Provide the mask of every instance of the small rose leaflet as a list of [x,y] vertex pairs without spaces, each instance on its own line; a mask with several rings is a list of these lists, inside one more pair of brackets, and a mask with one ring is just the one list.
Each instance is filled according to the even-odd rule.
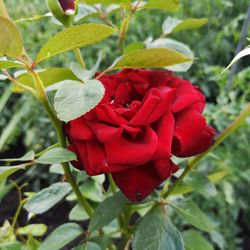
[[75,167],[85,171],[91,176],[110,172],[116,184],[131,201],[141,201],[173,173],[179,169],[171,160],[171,156],[186,157],[195,155],[203,152],[213,143],[214,129],[208,126],[205,119],[202,115],[205,105],[205,99],[199,88],[187,81],[173,75],[168,71],[126,69],[116,74],[104,75],[98,79],[103,83],[106,92],[100,104],[92,110],[79,118],[69,122],[65,126],[65,131],[70,142],[69,148],[77,154],[78,160],[73,163]]

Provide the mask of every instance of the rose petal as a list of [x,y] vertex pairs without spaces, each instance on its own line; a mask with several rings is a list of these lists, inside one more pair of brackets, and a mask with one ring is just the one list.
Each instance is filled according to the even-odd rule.
[[181,112],[177,115],[176,119],[173,144],[172,151],[174,155],[179,156],[181,155],[192,147],[194,142],[198,136],[199,137],[206,129],[206,122],[204,117],[200,115],[197,111],[189,110],[189,109]]
[[159,160],[154,162],[154,165],[157,170],[157,171],[159,175],[162,179],[167,179],[167,178],[178,170],[179,170],[179,167],[172,162],[172,161],[168,159],[169,160]]
[[96,120],[101,121],[99,122],[104,122],[118,126],[123,125],[121,124],[126,124],[128,123],[126,119],[125,119],[119,115],[114,111],[114,108],[104,104],[100,104],[102,105],[98,105],[93,111],[94,111],[96,116]]
[[68,10],[75,10],[75,0],[59,0],[59,2],[64,12],[66,12]]
[[173,101],[175,93],[175,90],[173,90],[167,87],[165,87],[161,89],[152,88],[148,93],[143,102],[142,106],[135,116],[131,119],[130,124],[133,125],[148,125],[154,122],[159,118],[168,110],[170,110],[172,101]]
[[142,165],[151,159],[157,148],[158,144],[158,139],[156,134],[150,127],[146,127],[144,133],[140,136],[134,139],[130,138],[130,139],[123,136],[113,142],[105,143],[105,147],[107,155],[108,160],[110,164],[127,164]]
[[83,164],[82,163],[79,159],[78,154],[78,152],[75,146],[74,145],[74,144],[70,145],[66,148],[69,150],[73,152],[77,155],[77,160],[71,161],[71,164],[76,168],[80,170],[84,170]]
[[121,127],[116,127],[106,124],[98,122],[87,121],[88,126],[90,127],[95,134],[98,140],[102,142],[111,142],[118,139],[122,134],[123,130],[123,128]]
[[171,82],[171,87],[177,88],[176,89],[176,97],[172,107],[172,111],[176,113],[181,111],[185,109],[193,104],[199,102],[202,107],[202,111],[205,105],[205,101],[200,92],[196,90],[192,84],[188,81],[183,80],[178,77],[171,77],[173,78]]
[[206,129],[199,135],[197,135],[197,137],[193,139],[192,144],[184,151],[178,152],[178,155],[176,154],[178,157],[187,157],[202,153],[203,152],[205,151],[213,144],[214,140],[213,138],[215,134],[215,130],[212,128],[208,126],[206,126]]
[[78,157],[83,164],[86,171],[90,176],[95,175],[102,174],[104,171],[105,167],[108,167],[107,160],[103,144],[97,141],[88,141],[84,142],[76,141],[75,144],[75,148],[76,146],[78,152]]
[[158,147],[153,157],[153,160],[157,160],[170,158],[171,154],[172,141],[174,130],[174,125],[175,123],[174,118],[172,112],[169,111],[164,114],[161,119],[156,122],[154,126],[154,130],[157,134],[158,138]]
[[135,99],[137,99],[137,95],[136,94],[134,90],[133,92],[133,87],[131,83],[127,82],[122,82],[124,83],[120,83],[117,88],[114,100],[116,102],[114,103],[120,104],[125,106],[128,102],[128,104],[134,100]]
[[[165,169],[163,170],[164,174],[161,175],[165,177],[163,179],[159,174],[158,170],[155,167],[153,162],[149,162],[149,163],[143,166],[127,169],[127,170],[114,173],[111,174],[116,184],[121,190],[131,201],[138,202],[142,200],[147,196],[165,180],[171,173],[174,168],[172,164],[164,165]],[[159,166],[163,169],[163,165]]]
[[92,130],[89,128],[84,117],[81,117],[71,121],[65,125],[66,132],[69,136],[71,138],[75,140],[92,140],[96,139],[96,137]]

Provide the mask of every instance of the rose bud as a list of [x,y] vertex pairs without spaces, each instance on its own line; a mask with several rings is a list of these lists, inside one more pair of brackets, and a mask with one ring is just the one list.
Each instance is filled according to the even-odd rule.
[[59,0],[59,2],[65,14],[71,16],[69,15],[74,15],[75,13],[75,0]]
[[72,163],[77,168],[85,171],[91,176],[106,173],[111,173],[115,183],[131,201],[141,201],[173,173],[179,169],[171,159],[172,155],[183,157],[192,156],[204,152],[213,144],[214,129],[208,126],[205,119],[202,115],[205,105],[205,98],[198,87],[194,86],[189,82],[173,75],[169,72],[149,70],[126,69],[117,74],[105,75],[99,78],[106,90],[105,96],[99,104],[89,112],[81,117],[69,122],[65,126],[65,131],[70,143],[69,149],[77,153],[77,161]]
[[77,10],[77,1],[75,0],[47,0],[47,4],[49,9],[55,18],[61,22],[61,23],[67,27],[71,25],[73,21],[74,15],[76,14]]

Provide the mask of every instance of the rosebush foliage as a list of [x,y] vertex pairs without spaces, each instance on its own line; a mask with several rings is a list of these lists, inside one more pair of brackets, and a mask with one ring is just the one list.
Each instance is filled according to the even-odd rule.
[[[8,59],[9,63],[1,59],[0,66],[14,76],[19,84],[10,85],[5,73],[0,75],[0,130],[0,151],[4,158],[16,157],[12,150],[17,147],[20,158],[5,159],[0,170],[0,203],[16,187],[19,194],[19,206],[11,218],[6,219],[0,229],[0,249],[125,249],[153,249],[241,249],[247,244],[246,231],[250,231],[248,222],[250,218],[249,201],[245,188],[250,184],[249,173],[250,151],[249,142],[250,132],[249,117],[241,128],[198,165],[168,197],[164,202],[160,195],[168,194],[172,179],[167,181],[141,203],[132,204],[116,189],[110,177],[102,175],[90,178],[83,172],[71,169],[83,196],[88,205],[83,209],[79,200],[67,182],[61,182],[64,174],[62,164],[76,159],[74,154],[61,147],[57,143],[55,131],[43,108],[31,94],[25,93],[25,87],[32,92],[38,89],[32,77],[32,72],[23,73],[25,66]],[[228,70],[222,75],[220,74],[233,58],[248,2],[244,0],[236,1],[181,1],[180,9],[176,1],[149,1],[133,16],[127,33],[126,18],[121,19],[125,12],[130,19],[129,0],[117,1],[106,0],[92,1],[79,1],[78,12],[75,18],[77,24],[84,25],[71,28],[66,32],[58,20],[68,27],[73,18],[57,12],[49,5],[57,20],[49,14],[45,2],[37,1],[5,1],[10,15],[15,22],[22,37],[25,48],[35,62],[38,75],[44,83],[50,99],[54,99],[54,90],[60,89],[58,103],[54,106],[62,120],[67,121],[77,117],[96,105],[104,93],[97,87],[94,95],[97,99],[85,100],[89,107],[78,101],[74,92],[67,103],[75,104],[74,109],[66,109],[61,101],[67,97],[72,85],[80,80],[90,84],[96,72],[108,69],[139,66],[152,68],[165,66],[200,86],[207,98],[208,102],[205,114],[208,122],[220,133],[236,118],[250,98],[250,88],[248,84],[250,72],[245,59],[239,73],[235,75],[232,88],[227,91]],[[22,50],[19,36],[8,21],[0,19],[0,30],[4,30],[2,24],[7,22],[10,40],[0,40],[0,56],[18,57]],[[57,208],[62,203],[71,207],[65,215],[67,223],[58,223],[58,227],[51,229],[49,221],[33,222],[53,207]],[[167,49],[156,54],[150,52],[150,48],[163,48],[177,50],[169,58],[176,62],[172,65],[165,61],[161,65],[157,59],[163,52],[169,53]],[[83,65],[76,64],[75,54],[68,50],[92,45],[81,50],[85,60],[84,64],[77,54],[78,61]],[[174,158],[174,162],[182,167],[173,180],[184,170],[187,163],[186,159]],[[15,221],[19,218],[20,208],[23,214],[28,211],[28,220],[20,224]],[[147,49],[147,56],[140,52],[136,60],[134,54]],[[196,61],[186,62],[185,56],[189,58],[198,57]],[[113,36],[100,43],[98,42],[113,34]],[[102,3],[101,8],[92,4]],[[37,91],[36,97],[43,98]],[[81,69],[86,64],[88,70]],[[123,53],[123,58],[116,61]],[[100,33],[96,37],[96,29]],[[68,83],[69,89],[64,91]],[[114,5],[118,2],[122,5]],[[92,27],[89,23],[95,23]]]

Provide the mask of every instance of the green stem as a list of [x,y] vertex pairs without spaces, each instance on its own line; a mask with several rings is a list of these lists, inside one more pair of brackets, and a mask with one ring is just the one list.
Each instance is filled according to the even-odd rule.
[[28,200],[26,199],[22,200],[22,193],[21,191],[22,187],[20,187],[14,182],[12,182],[15,187],[16,187],[18,194],[18,199],[19,203],[13,219],[11,226],[12,232],[14,232],[16,224],[22,208],[25,203]]
[[111,174],[108,174],[108,178],[112,193],[115,194],[116,192],[116,186],[113,179]]
[[[61,122],[57,117],[49,102],[47,97],[46,92],[43,92],[45,93],[38,95],[42,97],[40,100],[46,111],[56,131],[57,137],[58,137],[59,145],[62,147],[67,147],[66,138],[63,132],[63,127]],[[82,195],[71,171],[68,163],[62,163],[63,168],[65,173],[66,179],[70,184],[77,197],[79,202],[85,210],[89,216],[92,216],[93,212],[92,208],[87,201]],[[43,83],[38,74],[34,71],[31,71],[32,75],[34,79],[36,87],[38,87],[37,91],[39,94],[39,90],[44,90]]]
[[84,60],[81,54],[81,52],[79,48],[78,48],[74,50],[75,55],[78,63],[82,66],[83,69],[86,69],[86,65]]
[[[116,192],[116,187],[113,179],[111,174],[108,174],[108,178],[111,189],[113,194],[117,193]],[[117,219],[118,221],[118,222],[120,229],[124,229],[124,222],[122,214],[119,214]],[[124,234],[123,232],[122,234]]]
[[121,26],[121,30],[119,36],[119,43],[118,41],[119,48],[121,53],[123,54],[124,49],[124,45],[126,36],[128,29],[130,21],[133,15],[132,12],[131,13],[128,17],[124,19]]
[[131,12],[128,17],[125,17],[122,22],[120,31],[119,35],[119,39],[118,43],[119,47],[121,53],[123,53],[124,49],[124,45],[126,36],[129,26],[131,20],[134,16],[139,6],[142,1],[140,0],[138,0],[137,5],[132,8],[131,6]]
[[184,171],[181,175],[175,182],[168,191],[164,194],[163,198],[167,198],[178,187],[185,177],[187,175],[191,172],[206,155],[217,147],[240,126],[243,121],[250,115],[250,103],[248,103],[245,108],[239,116],[222,132],[216,139],[214,143],[208,150],[192,159],[187,165]]

